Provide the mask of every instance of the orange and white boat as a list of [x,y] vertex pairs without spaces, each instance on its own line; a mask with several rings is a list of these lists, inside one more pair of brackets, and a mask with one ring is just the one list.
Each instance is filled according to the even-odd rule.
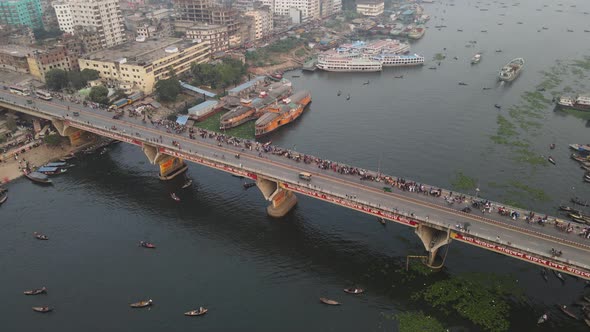
[[256,121],[255,128],[255,136],[260,137],[269,133],[279,128],[280,127],[292,122],[302,114],[305,108],[311,101],[311,93],[307,89],[296,93],[288,98],[283,99],[281,103],[278,102],[268,107],[267,112]]

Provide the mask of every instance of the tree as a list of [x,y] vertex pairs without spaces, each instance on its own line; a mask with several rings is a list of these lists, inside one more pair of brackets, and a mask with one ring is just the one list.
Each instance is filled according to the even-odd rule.
[[77,90],[78,90],[86,86],[87,81],[83,78],[81,73],[77,71],[69,71],[68,73],[67,71],[68,80],[71,87]]
[[159,100],[164,101],[174,101],[178,95],[181,91],[181,86],[179,81],[173,75],[171,78],[163,80],[158,81],[155,86],[157,97],[158,95]]
[[91,69],[85,69],[81,71],[81,75],[84,80],[86,80],[86,82],[100,78],[99,77],[99,72],[95,70]]
[[57,146],[61,143],[62,137],[57,134],[51,134],[44,137],[43,140],[47,145],[52,146]]
[[51,90],[58,91],[67,86],[68,82],[67,74],[64,70],[60,69],[50,69],[45,75],[46,86]]
[[89,94],[90,100],[100,104],[106,105],[110,102],[109,101],[108,95],[109,91],[106,87],[102,86],[94,86],[96,87],[92,87]]

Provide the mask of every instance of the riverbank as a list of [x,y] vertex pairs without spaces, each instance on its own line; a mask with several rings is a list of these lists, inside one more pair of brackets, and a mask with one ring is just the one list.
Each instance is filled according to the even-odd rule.
[[0,163],[0,175],[1,173],[0,183],[7,183],[16,179],[20,178],[23,174],[21,169],[23,164],[23,159],[29,162],[32,168],[35,168],[49,162],[55,161],[71,153],[75,152],[84,147],[85,146],[76,147],[72,147],[68,145],[52,146],[42,143],[38,146],[30,149],[24,148],[25,152],[19,152],[16,160],[13,153],[7,152],[11,157]]

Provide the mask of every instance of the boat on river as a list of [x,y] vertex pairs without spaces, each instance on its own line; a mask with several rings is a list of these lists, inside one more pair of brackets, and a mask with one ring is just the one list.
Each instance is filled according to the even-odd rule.
[[153,303],[153,302],[150,298],[149,300],[139,301],[140,302],[131,303],[129,306],[133,308],[144,308],[152,305]]
[[7,200],[8,196],[7,190],[0,188],[0,205],[1,205]]
[[25,296],[26,295],[37,295],[46,293],[47,290],[46,287],[43,287],[39,289],[27,290],[23,292]]
[[525,62],[523,58],[516,58],[512,60],[501,69],[498,76],[500,81],[511,82],[518,77],[524,66]]
[[180,198],[174,193],[171,193],[170,195],[172,199],[178,202],[179,200],[180,202]]
[[337,301],[330,299],[322,297],[320,297],[320,301],[325,304],[330,305],[340,305],[341,303]]
[[481,53],[476,53],[478,54],[475,54],[471,60],[471,64],[476,64],[480,62],[481,60]]
[[32,310],[38,312],[43,313],[47,313],[53,311],[53,308],[52,308],[48,306],[39,306],[35,307],[32,307]]
[[569,147],[574,150],[578,152],[585,153],[590,153],[590,145],[586,144],[570,144]]
[[36,172],[30,172],[28,173],[24,173],[25,177],[36,183],[45,184],[51,184],[52,182],[48,177],[48,176],[42,173]]
[[48,240],[48,236],[45,235],[37,232],[34,232],[33,234],[36,239],[41,240]]
[[357,295],[360,294],[364,293],[364,289],[360,288],[345,288],[344,291],[345,292],[349,294]]
[[182,186],[181,188],[183,189],[187,188],[191,185],[193,181],[192,179],[188,179]]
[[578,317],[573,313],[572,313],[566,305],[558,305],[558,306],[563,313],[572,318],[576,320],[578,320]]
[[556,165],[556,163],[554,159],[550,156],[549,155],[548,160],[551,164]]
[[298,92],[288,98],[283,99],[280,103],[278,102],[268,107],[267,112],[258,119],[255,124],[255,137],[260,137],[276,130],[280,127],[295,121],[303,112],[306,107],[311,101],[311,94],[307,89],[302,91]]
[[547,313],[545,313],[538,319],[537,324],[541,324],[547,321],[548,320],[548,316]]
[[43,174],[48,175],[57,175],[65,173],[68,170],[64,168],[45,166],[41,166],[43,167],[39,167],[36,171]]
[[206,314],[208,311],[208,309],[203,307],[200,307],[200,308],[196,310],[192,310],[184,313],[185,316],[200,316]]
[[580,95],[578,96],[560,96],[557,100],[557,106],[564,108],[568,108],[577,110],[582,111],[590,111],[590,96],[586,95]]
[[140,244],[139,245],[144,248],[153,249],[157,248],[156,247],[155,245],[149,242],[144,241],[140,241]]

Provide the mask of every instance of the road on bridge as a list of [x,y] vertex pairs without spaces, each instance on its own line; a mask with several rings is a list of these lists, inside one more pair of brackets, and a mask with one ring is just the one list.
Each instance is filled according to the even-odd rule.
[[[550,258],[550,249],[563,250],[563,255],[559,260],[590,271],[590,261],[588,254],[590,247],[588,240],[575,234],[562,232],[551,225],[543,226],[525,223],[521,220],[515,221],[496,213],[484,214],[476,209],[470,214],[460,211],[466,204],[450,205],[440,198],[394,189],[391,193],[382,191],[383,183],[360,180],[359,176],[347,175],[318,168],[315,163],[307,164],[269,153],[264,153],[260,157],[258,151],[243,150],[242,147],[224,143],[220,147],[215,139],[197,136],[190,140],[187,133],[181,134],[169,133],[148,123],[143,123],[141,119],[127,117],[118,120],[112,118],[112,114],[104,110],[94,109],[70,102],[57,100],[48,101],[15,95],[0,90],[0,102],[8,102],[49,114],[59,119],[68,119],[74,127],[90,127],[123,135],[129,138],[144,141],[151,145],[155,145],[223,163],[295,185],[305,186],[321,192],[345,198],[352,196],[350,200],[360,203],[364,203],[380,209],[413,215],[419,221],[451,228],[455,225],[469,223],[469,234],[486,239],[497,244],[508,244],[513,247],[535,254]],[[302,170],[314,174],[311,183],[299,180],[298,175]],[[72,118],[71,113],[76,109],[80,115]],[[172,144],[173,140],[180,143],[181,150]],[[238,153],[242,156],[239,160],[233,157]],[[32,104],[27,104],[27,99],[34,99]],[[111,130],[114,125],[117,129]],[[527,212],[521,211],[521,215]]]

